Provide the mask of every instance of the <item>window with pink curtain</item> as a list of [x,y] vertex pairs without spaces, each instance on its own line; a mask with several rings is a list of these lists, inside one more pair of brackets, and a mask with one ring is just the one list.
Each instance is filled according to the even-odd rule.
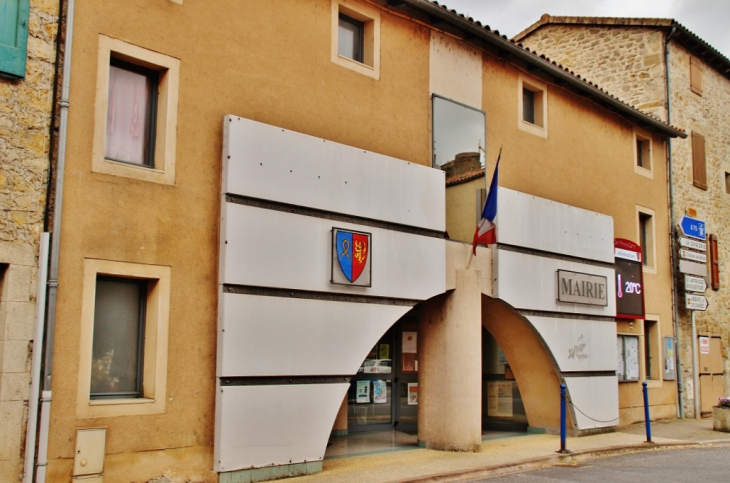
[[115,65],[110,66],[106,133],[105,158],[142,165],[154,166],[148,144],[152,141],[152,121],[151,76]]

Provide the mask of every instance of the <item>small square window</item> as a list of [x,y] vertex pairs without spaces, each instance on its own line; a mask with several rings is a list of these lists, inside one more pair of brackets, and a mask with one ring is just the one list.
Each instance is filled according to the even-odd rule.
[[547,139],[547,86],[540,82],[530,79],[519,77],[518,84],[518,128]]
[[334,63],[373,78],[379,79],[380,67],[380,11],[364,3],[348,0],[332,0],[332,45],[331,56]]
[[651,135],[634,132],[634,151],[635,173],[651,178],[653,178],[652,145]]
[[157,96],[158,72],[112,58],[110,64],[106,130],[105,155],[106,159],[150,167],[154,167],[154,152]]
[[364,23],[349,17],[341,13],[339,17],[338,42],[338,54],[356,61],[362,63],[364,62],[363,55]]
[[147,300],[147,281],[134,279],[98,276],[96,283],[90,392],[91,399],[104,398],[134,398],[143,397],[143,383],[145,315]]

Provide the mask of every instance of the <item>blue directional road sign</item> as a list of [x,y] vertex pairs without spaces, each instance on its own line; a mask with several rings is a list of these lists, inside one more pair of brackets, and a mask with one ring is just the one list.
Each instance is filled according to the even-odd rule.
[[683,216],[680,223],[680,227],[684,235],[690,237],[702,240],[706,240],[705,222],[697,219],[686,216]]

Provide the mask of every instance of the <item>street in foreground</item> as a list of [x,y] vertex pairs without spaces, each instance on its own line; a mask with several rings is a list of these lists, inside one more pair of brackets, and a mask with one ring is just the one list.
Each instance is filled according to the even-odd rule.
[[633,481],[670,483],[675,482],[708,481],[728,481],[730,466],[728,456],[730,449],[726,446],[684,449],[665,449],[589,460],[575,465],[565,465],[499,477],[475,480],[474,483],[484,481],[506,483],[516,482],[523,483],[542,483],[558,481],[595,482],[612,482]]

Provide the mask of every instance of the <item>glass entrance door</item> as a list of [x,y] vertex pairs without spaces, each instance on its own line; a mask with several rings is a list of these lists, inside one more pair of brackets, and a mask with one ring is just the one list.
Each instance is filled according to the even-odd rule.
[[417,426],[418,384],[417,320],[413,317],[406,316],[395,324],[374,346],[363,362],[358,372],[352,379],[348,394],[348,432],[392,429],[396,428],[405,431],[415,430]]

